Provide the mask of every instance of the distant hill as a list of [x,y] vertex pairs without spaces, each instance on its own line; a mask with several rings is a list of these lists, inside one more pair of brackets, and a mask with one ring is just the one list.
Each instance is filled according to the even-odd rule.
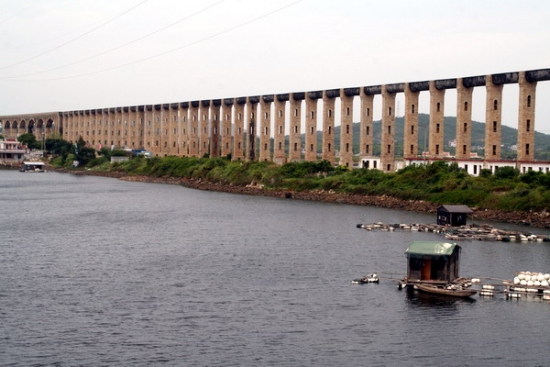
[[[510,148],[516,145],[517,141],[517,129],[506,126],[502,126],[502,158],[511,159],[516,158],[516,151]],[[484,156],[485,123],[472,121],[472,151]],[[535,148],[536,146],[535,158],[541,160],[546,160],[550,161],[550,134],[544,134],[539,132],[535,132]],[[428,151],[429,135],[428,136],[429,114],[419,114],[418,118],[419,124],[419,130],[418,137],[419,151]],[[456,117],[444,117],[444,138],[445,150],[454,155],[455,148],[448,146],[449,142],[456,139]],[[397,117],[395,123],[395,155],[398,157],[403,156],[404,117]],[[381,121],[379,120],[374,122],[373,130],[374,138],[374,154],[379,156],[380,152],[381,132]],[[359,151],[360,123],[353,123],[353,143],[355,152]],[[322,138],[322,132],[318,130],[317,134],[318,148],[320,153]],[[335,136],[339,137],[340,131],[340,126],[335,126]],[[335,149],[339,150],[340,141],[336,138],[335,145]],[[302,142],[305,142],[305,135],[302,135]]]

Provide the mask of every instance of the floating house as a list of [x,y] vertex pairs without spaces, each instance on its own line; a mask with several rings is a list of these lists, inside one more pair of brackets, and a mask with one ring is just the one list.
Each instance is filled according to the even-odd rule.
[[464,205],[442,205],[437,208],[437,224],[440,225],[459,226],[466,225],[467,219],[468,214],[472,214],[473,212],[468,206]]
[[45,169],[45,163],[41,162],[32,162],[24,161],[19,170],[21,172],[45,172],[44,167]]
[[461,247],[454,243],[441,242],[437,241],[413,241],[408,248],[405,253],[408,258],[406,283],[428,283],[436,285],[443,285],[451,283],[459,277],[459,262]]

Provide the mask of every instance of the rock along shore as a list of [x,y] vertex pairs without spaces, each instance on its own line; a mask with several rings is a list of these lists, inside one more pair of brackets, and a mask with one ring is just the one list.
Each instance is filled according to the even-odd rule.
[[[77,171],[73,171],[62,169],[51,169],[55,171],[84,175],[89,175],[116,178],[127,181],[157,183],[179,185],[190,188],[208,191],[215,191],[246,195],[252,195],[314,201],[338,203],[353,205],[369,206],[401,210],[425,213],[435,213],[439,205],[419,200],[404,200],[387,196],[369,196],[353,194],[339,193],[330,190],[294,191],[265,189],[259,185],[237,186],[178,177],[157,177],[129,175],[123,172]],[[506,223],[518,224],[540,228],[550,228],[550,213],[545,211],[539,212],[507,212],[489,209],[472,208],[474,220],[485,220]]]

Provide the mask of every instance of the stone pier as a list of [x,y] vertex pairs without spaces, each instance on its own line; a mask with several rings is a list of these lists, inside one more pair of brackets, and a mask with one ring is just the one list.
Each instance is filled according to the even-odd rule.
[[289,94],[280,94],[276,96],[274,101],[275,105],[274,107],[275,111],[274,126],[275,126],[274,141],[274,146],[273,159],[275,163],[281,165],[286,163],[285,140],[285,136],[286,132],[285,128],[286,114],[286,103],[289,99]]
[[404,128],[404,139],[403,150],[404,158],[414,158],[418,156],[418,141],[419,137],[418,128],[418,112],[419,96],[420,92],[416,90],[415,91],[411,90],[410,84],[406,83],[404,88],[405,98]]
[[270,139],[271,135],[271,107],[274,100],[274,95],[265,95],[261,97],[260,106],[260,127],[259,134],[260,138],[259,155],[259,161],[271,161],[271,143]]
[[381,143],[381,159],[380,161],[381,167],[379,168],[386,172],[390,172],[394,170],[395,164],[394,160],[395,142],[395,94],[390,86],[384,85],[382,87],[382,106]]
[[473,88],[464,86],[464,80],[461,78],[457,80],[457,105],[456,128],[456,151],[455,156],[459,159],[469,159],[471,151],[471,132],[472,130],[471,125]]
[[373,149],[373,114],[374,96],[366,94],[365,89],[361,88],[360,98],[361,102],[360,129],[360,156],[371,156],[374,154]]
[[485,138],[485,156],[487,159],[496,160],[500,159],[501,155],[501,113],[502,93],[503,85],[494,83],[493,80],[493,76],[489,75],[486,78],[486,87],[487,91],[486,100],[486,115]]
[[301,161],[301,124],[302,102],[306,93],[293,93],[290,102],[290,123],[288,157],[289,162],[294,162]]
[[340,96],[340,89],[324,91],[322,98],[323,98],[323,119],[322,142],[322,159],[329,161],[333,166],[335,163],[335,135],[334,131],[335,125],[335,99]]
[[533,78],[533,82],[528,80],[525,72],[519,72],[519,103],[518,126],[517,160],[520,161],[531,162],[535,160],[534,156],[535,138],[534,134],[535,128],[534,124],[535,120],[536,84],[537,85],[536,79]]
[[234,102],[234,98],[226,98],[221,105],[220,115],[222,119],[221,126],[221,156],[224,157],[231,155],[232,143],[232,109]]
[[436,81],[430,81],[430,85],[429,89],[430,95],[430,109],[429,142],[429,154],[437,157],[441,156],[444,150],[444,103],[445,89],[438,89],[436,85]]
[[244,133],[245,135],[244,127],[245,111],[246,97],[240,97],[236,98],[234,108],[234,128],[233,145],[233,149],[232,160],[240,161],[244,160]]
[[318,99],[323,97],[321,91],[307,93],[306,102],[306,110],[305,133],[305,160],[314,162],[317,161],[317,111]]
[[340,116],[341,120],[340,128],[340,165],[350,168],[353,168],[353,102],[355,91],[350,88],[346,88],[341,91],[340,100],[341,98],[341,112]]

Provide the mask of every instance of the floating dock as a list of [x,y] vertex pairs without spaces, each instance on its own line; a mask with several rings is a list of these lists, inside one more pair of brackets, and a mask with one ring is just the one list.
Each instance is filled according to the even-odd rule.
[[466,225],[458,227],[453,227],[445,225],[429,224],[391,224],[379,222],[369,224],[357,224],[357,228],[361,228],[370,231],[383,231],[387,232],[400,231],[407,231],[428,232],[444,236],[446,239],[454,241],[468,240],[491,241],[514,242],[550,242],[550,235],[538,235],[527,232],[506,230],[496,228],[489,225],[474,226],[476,225]]
[[[550,273],[533,272],[526,271],[516,273],[515,277],[511,280],[500,279],[485,277],[458,278],[450,284],[448,284],[449,289],[453,288],[462,289],[470,289],[475,290],[479,297],[486,298],[502,296],[509,300],[521,300],[519,299],[550,301]],[[407,288],[418,289],[415,283],[407,283],[405,277],[401,278],[396,278],[391,275],[387,276],[377,273],[372,273],[363,277],[352,280],[351,284],[379,284],[381,280],[396,282],[399,290]],[[422,281],[417,284],[424,284]]]

